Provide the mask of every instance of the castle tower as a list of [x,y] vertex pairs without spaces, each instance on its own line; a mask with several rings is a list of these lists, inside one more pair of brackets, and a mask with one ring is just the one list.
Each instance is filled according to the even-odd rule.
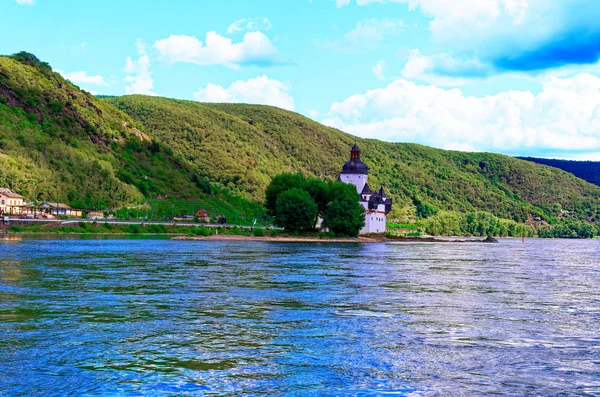
[[357,193],[361,193],[367,183],[369,169],[360,159],[361,152],[357,145],[354,145],[351,150],[351,157],[349,161],[344,164],[339,180],[345,183],[354,184],[357,189]]
[[342,182],[355,185],[360,196],[359,201],[365,209],[365,225],[359,234],[384,233],[386,229],[387,214],[392,210],[392,200],[388,198],[382,186],[379,191],[372,192],[368,184],[368,180],[369,168],[361,161],[361,151],[355,143],[350,152],[350,160],[344,164],[338,180]]

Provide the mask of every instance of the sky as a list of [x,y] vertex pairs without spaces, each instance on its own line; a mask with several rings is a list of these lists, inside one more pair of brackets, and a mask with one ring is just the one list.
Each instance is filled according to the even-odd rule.
[[207,102],[240,102],[272,105],[291,110],[354,135],[394,142],[412,142],[445,149],[584,160],[600,160],[600,4],[597,0],[290,0],[150,1],[0,0],[0,14],[4,33],[0,39],[0,54],[30,51],[75,84],[95,94],[113,95],[144,94]]

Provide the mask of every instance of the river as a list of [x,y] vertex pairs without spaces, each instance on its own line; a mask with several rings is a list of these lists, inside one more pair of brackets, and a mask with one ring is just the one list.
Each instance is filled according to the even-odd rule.
[[600,396],[600,241],[532,240],[501,240],[501,244],[313,244],[245,242],[187,242],[144,240],[48,240],[0,241],[0,396],[187,396],[272,395],[309,396],[364,396],[585,395]]

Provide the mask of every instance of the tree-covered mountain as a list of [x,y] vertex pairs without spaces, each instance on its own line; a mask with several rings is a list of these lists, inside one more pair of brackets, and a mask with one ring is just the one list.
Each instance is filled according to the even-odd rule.
[[274,107],[239,104],[210,104],[143,96],[124,96],[106,100],[143,125],[147,133],[169,146],[182,162],[213,182],[224,184],[250,199],[262,200],[264,190],[271,178],[281,172],[296,172],[326,178],[335,178],[348,157],[350,146],[356,141],[362,150],[365,162],[371,167],[370,186],[384,185],[396,203],[392,218],[408,220],[440,210],[465,212],[481,210],[490,212],[499,217],[523,222],[532,216],[551,221],[564,217],[597,221],[600,193],[600,189],[563,171],[497,154],[445,151],[414,144],[390,143],[374,140],[358,139],[335,129],[326,127],[300,115]]
[[272,177],[282,172],[297,172],[321,178],[336,178],[355,140],[361,148],[364,160],[371,167],[370,184],[373,189],[383,185],[396,204],[391,219],[410,221],[442,211],[468,212],[487,211],[499,217],[523,222],[535,216],[551,222],[561,219],[599,221],[600,188],[557,169],[501,155],[485,153],[467,153],[439,150],[417,145],[359,139],[335,129],[329,128],[293,112],[267,106],[236,104],[211,104],[144,96],[97,98],[68,82],[30,54],[24,53],[9,57],[0,57],[0,184],[31,198],[65,201],[75,206],[86,207],[96,206],[113,207],[141,203],[158,195],[182,198],[200,197],[220,190],[243,197],[236,203],[263,202],[265,190]]
[[579,161],[567,160],[551,159],[527,157],[520,157],[520,159],[530,161],[535,163],[549,166],[561,169],[574,175],[590,183],[600,186],[600,162],[596,161]]

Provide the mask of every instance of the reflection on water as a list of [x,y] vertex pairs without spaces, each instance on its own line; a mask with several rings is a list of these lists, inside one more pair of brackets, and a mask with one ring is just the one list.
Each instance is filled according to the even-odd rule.
[[600,395],[600,241],[504,241],[500,245],[452,244],[325,245],[237,242],[110,241],[25,241],[0,245],[0,392],[12,396],[49,395],[397,395],[551,395],[562,394]]

